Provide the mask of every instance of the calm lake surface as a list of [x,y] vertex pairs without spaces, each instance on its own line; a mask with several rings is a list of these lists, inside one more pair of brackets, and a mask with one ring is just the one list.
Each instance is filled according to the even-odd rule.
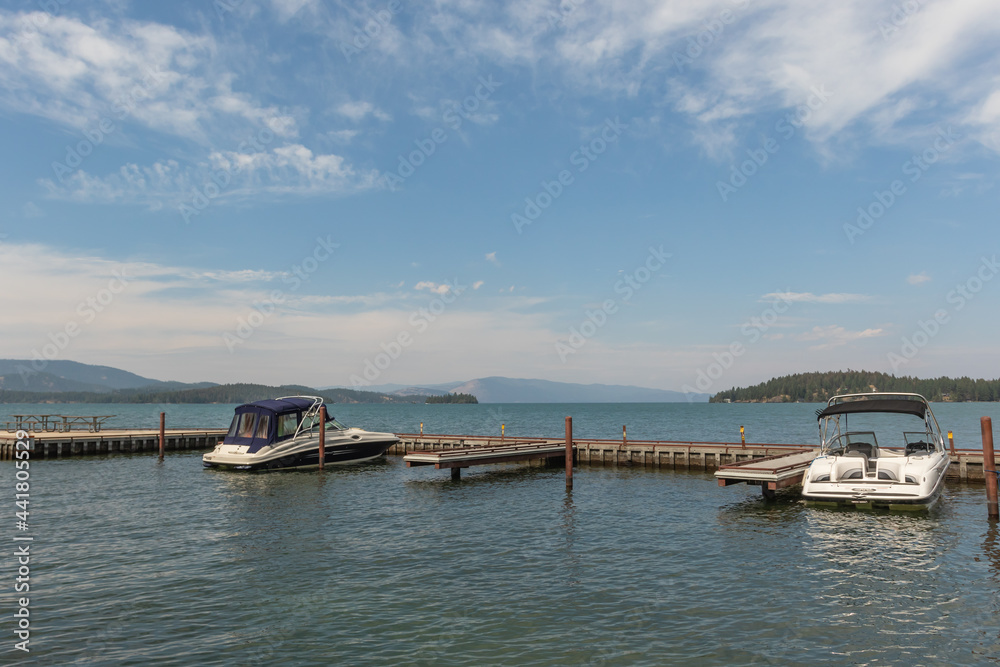
[[[38,461],[31,468],[31,654],[14,653],[14,467],[9,461],[0,465],[9,512],[2,529],[4,664],[211,665],[664,665],[669,664],[994,665],[1000,661],[1000,533],[987,519],[983,486],[949,484],[934,511],[918,516],[806,508],[788,496],[767,504],[754,486],[717,487],[712,475],[628,467],[579,467],[572,493],[565,492],[563,470],[498,466],[469,469],[456,484],[445,471],[405,467],[400,458],[318,472],[244,474],[202,470],[199,453],[175,454],[160,463],[150,454]],[[518,405],[334,406],[334,414],[345,423],[380,430],[461,433],[524,435],[561,435],[565,415],[573,415],[576,436],[618,438],[625,423],[630,439],[737,440],[743,423],[750,441],[815,443],[815,405],[602,404]],[[165,409],[169,426],[227,426],[234,406],[4,406],[0,418],[30,413],[115,414],[119,426],[154,426]],[[1000,417],[998,404],[934,405],[941,427],[953,430],[958,447],[979,448],[979,416]]]

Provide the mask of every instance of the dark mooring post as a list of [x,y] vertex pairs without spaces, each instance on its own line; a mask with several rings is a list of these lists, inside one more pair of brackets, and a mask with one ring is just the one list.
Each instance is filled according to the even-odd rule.
[[996,472],[991,417],[981,417],[981,426],[984,459],[983,463],[987,495],[988,517],[992,519],[1000,519],[1000,508],[998,508],[998,477]]
[[320,407],[320,427],[318,452],[319,470],[323,471],[325,460],[325,433],[326,413],[326,409],[325,405]]
[[568,415],[565,419],[565,459],[566,481],[566,488],[568,491],[573,489],[573,447],[572,424],[572,417]]
[[954,442],[953,432],[949,430],[948,434],[948,438],[950,450],[950,454],[955,457],[956,453]]
[[160,415],[159,438],[159,459],[161,462],[164,458],[165,442],[165,412],[161,412]]

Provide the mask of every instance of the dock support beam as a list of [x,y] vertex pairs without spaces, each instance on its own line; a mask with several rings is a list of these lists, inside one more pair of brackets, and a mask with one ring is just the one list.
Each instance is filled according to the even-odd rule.
[[164,457],[165,443],[165,412],[161,412],[160,415],[159,438],[159,460],[163,461]]
[[988,518],[992,520],[1000,519],[1000,508],[998,508],[998,476],[995,462],[992,423],[990,417],[981,417],[981,424],[983,451],[983,466],[986,485],[988,513]]
[[451,481],[461,481],[461,467],[452,467],[451,470]]
[[565,459],[566,481],[566,490],[571,491],[573,487],[573,448],[572,419],[571,415],[565,418]]

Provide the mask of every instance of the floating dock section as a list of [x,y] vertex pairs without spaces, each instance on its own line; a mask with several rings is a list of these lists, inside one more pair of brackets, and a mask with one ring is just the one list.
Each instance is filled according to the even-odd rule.
[[447,450],[418,450],[404,455],[404,460],[408,467],[433,465],[437,469],[450,469],[452,479],[460,479],[460,469],[476,465],[559,459],[564,459],[566,455],[566,447],[564,442],[521,440],[509,440],[504,442],[486,445],[468,446]]
[[761,486],[763,495],[768,498],[773,498],[777,490],[802,484],[805,472],[813,460],[819,453],[819,449],[813,449],[745,461],[738,463],[721,465],[715,473],[719,486],[728,486],[732,484],[743,483]]

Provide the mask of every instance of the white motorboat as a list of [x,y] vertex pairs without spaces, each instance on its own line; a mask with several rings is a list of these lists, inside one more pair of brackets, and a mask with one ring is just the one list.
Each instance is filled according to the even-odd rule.
[[225,439],[202,458],[204,466],[210,468],[226,468],[238,470],[261,470],[317,467],[319,463],[319,434],[321,428],[325,429],[324,464],[341,464],[368,461],[383,455],[398,440],[397,435],[346,427],[327,413],[326,424],[320,424],[320,409],[324,406],[322,397],[294,396],[245,404],[235,408],[235,415]]
[[[809,503],[897,509],[927,509],[939,498],[950,461],[940,427],[926,399],[918,394],[877,392],[834,396],[828,402],[827,408],[817,411],[822,451],[805,472],[801,496]],[[874,415],[907,415],[922,420],[921,430],[903,431],[892,439],[883,430],[881,443],[869,426],[870,422],[888,420]],[[854,423],[864,422],[858,429],[848,429],[848,418]]]

